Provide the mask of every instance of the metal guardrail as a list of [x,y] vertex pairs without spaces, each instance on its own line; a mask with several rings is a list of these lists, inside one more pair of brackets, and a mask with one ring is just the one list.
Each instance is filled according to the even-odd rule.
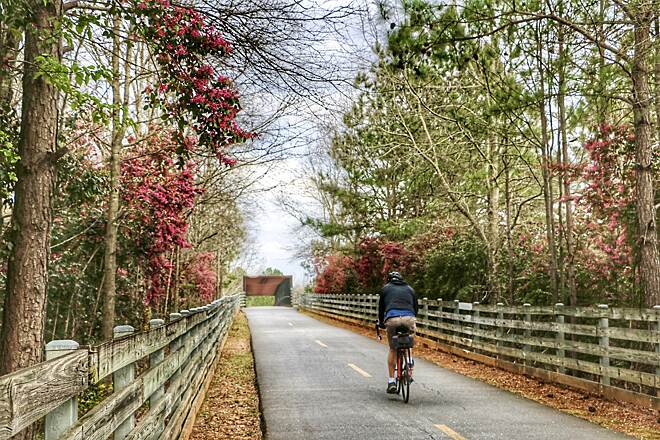
[[[105,440],[112,436],[114,440],[133,439],[176,439],[193,417],[192,410],[203,396],[204,386],[211,374],[217,357],[219,345],[224,339],[239,307],[239,294],[216,300],[207,305],[171,314],[167,323],[161,319],[150,320],[150,330],[136,333],[131,326],[115,326],[114,339],[100,345],[80,348],[75,341],[52,341],[46,347],[46,362],[0,377],[0,440],[6,439],[45,417],[45,440]],[[77,395],[90,386],[111,376],[114,392],[79,419],[77,412]]]
[[[650,309],[619,308],[602,305],[591,307],[569,307],[559,304],[552,306],[533,306],[526,304],[521,306],[485,305],[455,301],[429,300],[425,298],[419,301],[417,333],[453,353],[503,368],[605,395],[610,398],[628,401],[660,409],[660,340],[660,305]],[[371,323],[377,319],[378,295],[327,295],[307,294],[299,299],[300,308],[337,317]]]

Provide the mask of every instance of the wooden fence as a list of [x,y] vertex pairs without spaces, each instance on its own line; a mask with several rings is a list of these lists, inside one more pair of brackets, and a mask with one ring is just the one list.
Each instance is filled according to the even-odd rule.
[[[196,411],[203,399],[208,380],[212,375],[219,349],[239,307],[239,294],[222,298],[204,306],[171,314],[167,323],[160,319],[150,320],[150,330],[136,333],[131,326],[116,326],[114,339],[100,345],[80,348],[74,341],[52,341],[46,347],[46,362],[0,377],[0,440],[11,437],[27,427],[44,419],[44,440],[105,440],[111,437],[115,440],[130,439],[177,439],[190,428]],[[99,381],[112,381],[113,392],[83,416],[78,418],[78,394]]]
[[[455,301],[429,300],[425,298],[420,301],[417,322],[417,333],[441,349],[491,365],[599,394],[612,399],[623,400],[660,410],[660,360],[660,305],[650,309],[618,308],[601,305],[593,307],[569,307],[559,304],[552,306],[533,306],[526,304],[521,306],[485,305]],[[377,319],[378,295],[305,295],[297,299],[300,307],[314,312],[372,325]]]

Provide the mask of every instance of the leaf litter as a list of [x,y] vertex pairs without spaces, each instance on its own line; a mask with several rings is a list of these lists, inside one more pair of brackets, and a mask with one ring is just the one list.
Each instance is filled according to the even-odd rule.
[[221,439],[244,440],[262,440],[261,421],[259,409],[259,399],[250,340],[250,334],[246,316],[240,312],[236,317],[230,331],[204,402],[197,415],[190,440],[217,440]]

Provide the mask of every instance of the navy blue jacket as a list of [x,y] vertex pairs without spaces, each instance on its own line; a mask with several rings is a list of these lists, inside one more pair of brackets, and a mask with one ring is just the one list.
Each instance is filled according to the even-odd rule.
[[413,311],[416,317],[418,310],[418,301],[414,289],[404,281],[400,280],[394,280],[384,286],[380,294],[378,316],[379,322],[383,325],[385,314],[391,309],[400,309]]

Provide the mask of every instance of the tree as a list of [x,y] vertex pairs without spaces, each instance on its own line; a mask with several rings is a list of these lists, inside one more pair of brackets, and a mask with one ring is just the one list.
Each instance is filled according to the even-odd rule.
[[276,268],[268,267],[262,271],[262,275],[271,276],[280,276],[284,275],[284,273],[278,269]]
[[[27,1],[27,8],[31,13],[25,17],[25,42],[23,70],[23,95],[21,113],[21,126],[18,151],[21,158],[17,165],[17,179],[15,191],[15,204],[12,215],[11,238],[12,246],[8,260],[7,281],[2,331],[0,339],[0,374],[5,374],[41,361],[43,354],[44,327],[52,218],[52,193],[56,178],[57,144],[57,122],[59,93],[48,65],[59,62],[61,50],[59,28],[62,16],[62,4],[58,1]],[[16,438],[31,438],[33,430],[28,428]]]

